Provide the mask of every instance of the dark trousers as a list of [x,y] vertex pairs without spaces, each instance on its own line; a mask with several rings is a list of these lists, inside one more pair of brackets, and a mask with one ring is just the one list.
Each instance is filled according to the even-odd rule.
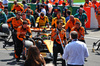
[[83,65],[73,65],[67,64],[67,66],[85,66]]
[[15,45],[17,41],[17,31],[16,30],[12,30],[12,38],[14,46],[14,51],[15,49]]
[[18,38],[15,44],[15,55],[16,55],[18,56],[14,58],[18,59],[16,58],[20,59],[20,56],[23,50],[23,45],[22,40],[21,42]]
[[[63,54],[63,50],[61,45],[59,44],[54,44],[53,49],[53,62],[55,66],[57,66],[56,60],[57,62],[57,56],[60,51],[61,55]],[[62,60],[62,66],[65,66],[65,60]]]

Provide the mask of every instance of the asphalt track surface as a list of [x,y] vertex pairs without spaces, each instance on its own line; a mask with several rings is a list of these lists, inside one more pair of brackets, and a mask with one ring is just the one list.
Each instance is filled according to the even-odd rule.
[[[84,66],[100,66],[100,51],[97,51],[93,53],[92,50],[92,46],[94,41],[95,42],[100,39],[100,30],[94,29],[91,29],[87,30],[89,34],[85,35],[85,38],[86,42],[89,52],[89,57],[87,59],[87,63],[86,61]],[[21,59],[20,62],[17,63],[14,57],[14,50],[13,46],[8,46],[7,44],[6,48],[3,48],[3,46],[4,40],[3,42],[2,38],[0,38],[0,66],[23,66],[24,62],[25,61]],[[61,66],[61,62],[59,60],[57,63],[58,65],[56,66]],[[32,33],[34,37],[34,35],[37,33]],[[11,39],[10,41],[12,41]],[[52,64],[52,61],[51,62]]]

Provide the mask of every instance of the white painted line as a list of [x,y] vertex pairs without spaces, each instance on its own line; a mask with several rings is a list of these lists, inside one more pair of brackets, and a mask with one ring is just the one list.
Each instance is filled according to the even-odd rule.
[[95,38],[97,37],[86,37],[84,38],[94,39],[99,40],[100,38],[99,37]]

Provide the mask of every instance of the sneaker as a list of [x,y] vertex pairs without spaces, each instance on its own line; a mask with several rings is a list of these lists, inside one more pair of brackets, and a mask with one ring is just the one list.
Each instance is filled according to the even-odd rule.
[[17,57],[16,62],[19,62],[20,59],[18,58]]

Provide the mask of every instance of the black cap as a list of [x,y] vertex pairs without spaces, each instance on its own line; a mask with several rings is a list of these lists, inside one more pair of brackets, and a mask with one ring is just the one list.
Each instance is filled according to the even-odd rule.
[[63,2],[63,5],[65,5],[65,2]]
[[58,2],[54,3],[57,5],[58,5]]

